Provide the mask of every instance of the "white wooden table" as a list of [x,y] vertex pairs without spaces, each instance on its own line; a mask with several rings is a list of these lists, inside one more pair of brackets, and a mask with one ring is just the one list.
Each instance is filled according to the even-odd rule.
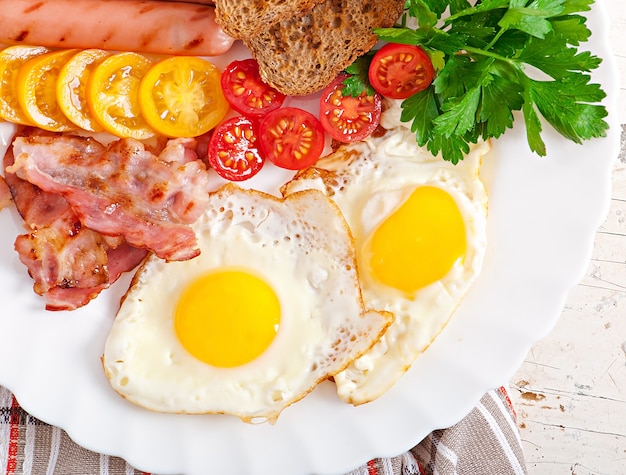
[[529,475],[551,474],[585,475],[626,475],[626,0],[595,0],[605,3],[611,15],[611,41],[621,76],[619,111],[622,128],[622,151],[614,166],[612,198],[609,214],[597,233],[592,259],[583,280],[571,293],[556,327],[547,337],[532,348],[521,367],[510,381],[510,392],[518,414],[518,421],[528,467]]

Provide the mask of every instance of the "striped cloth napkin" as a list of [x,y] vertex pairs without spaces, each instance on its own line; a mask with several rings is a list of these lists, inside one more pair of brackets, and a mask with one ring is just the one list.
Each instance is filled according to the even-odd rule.
[[[505,388],[501,387],[487,392],[473,410],[460,422],[449,428],[434,431],[411,450],[395,457],[375,459],[352,471],[348,475],[526,475],[526,469],[514,410]],[[146,473],[134,469],[120,458],[94,453],[75,444],[63,430],[39,421],[22,409],[16,399],[7,389],[0,387],[0,474],[9,475],[138,475]]]

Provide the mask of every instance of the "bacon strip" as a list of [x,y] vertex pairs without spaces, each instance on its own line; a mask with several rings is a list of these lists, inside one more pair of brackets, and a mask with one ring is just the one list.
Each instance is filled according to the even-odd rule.
[[[46,297],[46,310],[72,310],[85,305],[117,280],[123,272],[133,270],[145,257],[148,251],[130,246],[122,240],[109,238],[82,226],[78,217],[63,197],[46,192],[34,185],[19,178],[11,172],[6,172],[6,181],[18,211],[31,231],[16,238],[15,247],[21,261],[27,268],[34,281],[35,292]],[[14,162],[12,150],[10,148],[4,159],[5,166],[10,166]]]
[[46,307],[47,310],[72,310],[85,305],[99,294],[103,290],[107,288],[113,283],[125,272],[132,270],[143,261],[147,254],[146,250],[133,247],[124,242],[119,246],[115,248],[108,248],[107,256],[108,281],[98,286],[89,288],[56,286],[48,291],[46,295],[47,302]]
[[17,137],[13,144],[15,163],[6,170],[38,186],[45,191],[63,196],[78,216],[83,225],[106,236],[123,236],[132,246],[150,249],[165,260],[187,260],[199,254],[194,233],[189,225],[199,217],[208,202],[208,174],[203,163],[195,158],[194,139],[170,140],[158,157],[146,150],[141,142],[131,139],[120,139],[106,148],[92,138],[47,135],[43,136]]

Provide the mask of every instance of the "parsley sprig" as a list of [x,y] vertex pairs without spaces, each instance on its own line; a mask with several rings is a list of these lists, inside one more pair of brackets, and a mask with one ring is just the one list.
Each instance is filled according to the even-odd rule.
[[[591,83],[590,73],[600,65],[601,58],[579,48],[591,35],[582,12],[589,11],[594,0],[479,0],[473,4],[466,0],[407,0],[402,24],[395,27],[374,30],[382,41],[420,45],[428,52],[437,71],[437,77],[429,88],[402,101],[401,121],[409,122],[419,144],[426,147],[434,154],[441,152],[444,159],[457,163],[469,149],[469,145],[482,139],[497,138],[514,125],[514,111],[521,111],[526,126],[528,142],[531,150],[541,156],[546,155],[546,146],[541,136],[543,119],[565,137],[577,143],[593,138],[605,136],[608,125],[604,119],[607,114],[606,108],[598,103],[606,96],[600,85]],[[408,17],[415,18],[417,28],[407,27]],[[362,70],[363,65],[352,65],[352,73]]]

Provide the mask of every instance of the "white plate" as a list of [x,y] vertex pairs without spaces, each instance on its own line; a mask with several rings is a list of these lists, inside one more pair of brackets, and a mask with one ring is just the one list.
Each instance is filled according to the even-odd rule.
[[521,363],[530,346],[553,328],[569,290],[582,278],[590,257],[594,233],[606,214],[609,201],[610,173],[620,144],[616,110],[618,82],[608,43],[608,23],[602,2],[597,3],[588,23],[594,33],[587,47],[605,59],[594,78],[608,93],[610,131],[607,138],[574,145],[546,129],[549,157],[541,158],[529,154],[522,124],[496,143],[483,171],[490,196],[489,243],[484,270],[449,325],[392,390],[373,403],[354,408],[338,401],[331,384],[322,384],[310,396],[284,411],[275,425],[248,425],[228,416],[182,416],[151,413],[127,403],[110,389],[98,360],[118,302],[129,282],[128,276],[83,309],[74,312],[53,313],[42,311],[43,302],[33,294],[31,282],[13,250],[13,240],[22,230],[20,220],[14,212],[5,211],[0,214],[0,327],[3,333],[0,348],[0,383],[12,390],[24,408],[38,418],[65,429],[77,443],[92,450],[122,457],[139,469],[159,473],[282,474],[343,473],[376,456],[393,456],[413,446],[434,429],[449,426],[462,418],[488,389],[505,384]]

